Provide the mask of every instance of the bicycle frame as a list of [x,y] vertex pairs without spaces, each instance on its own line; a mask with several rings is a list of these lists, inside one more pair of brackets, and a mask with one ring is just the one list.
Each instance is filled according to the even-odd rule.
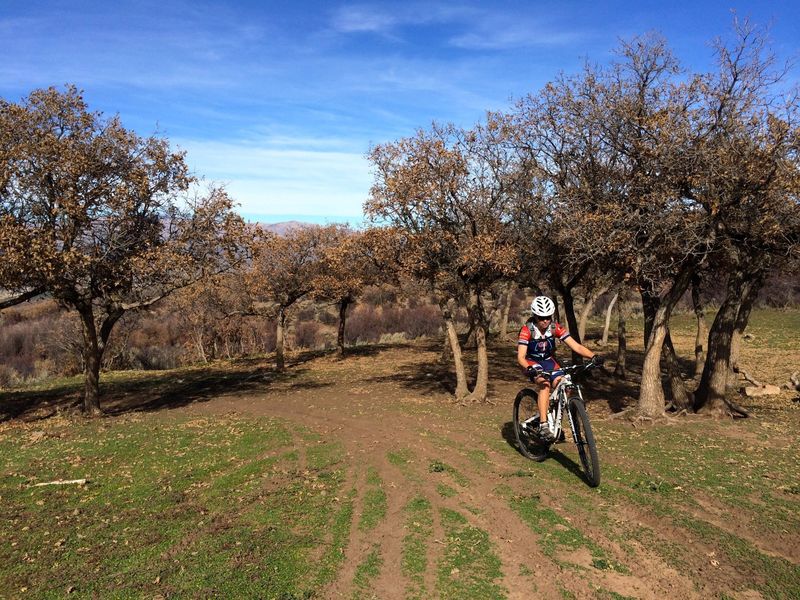
[[563,414],[566,413],[569,420],[570,428],[574,436],[575,429],[571,413],[567,410],[568,392],[571,388],[576,391],[578,396],[582,399],[582,393],[578,384],[573,383],[571,374],[563,375],[555,389],[550,393],[550,407],[547,414],[548,420],[548,424],[555,437],[558,438],[562,430]]
[[[576,445],[578,441],[575,434],[575,427],[572,416],[567,408],[568,399],[569,397],[568,392],[574,390],[582,402],[583,400],[582,392],[580,385],[573,382],[572,376],[572,372],[578,369],[585,370],[585,365],[574,365],[560,370],[564,372],[560,378],[558,383],[551,393],[547,415],[548,424],[555,438],[558,439],[562,430],[563,414],[567,414],[571,431]],[[539,419],[538,415],[526,421],[524,425],[529,425],[534,421]],[[542,376],[550,376],[553,372],[543,371]]]

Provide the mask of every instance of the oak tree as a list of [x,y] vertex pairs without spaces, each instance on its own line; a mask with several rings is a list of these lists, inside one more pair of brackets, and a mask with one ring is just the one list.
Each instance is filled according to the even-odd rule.
[[89,110],[79,91],[71,86],[62,91],[52,88],[34,91],[19,103],[0,100],[0,286],[23,297],[35,293],[46,294],[79,314],[82,325],[85,370],[84,411],[95,414],[100,412],[99,375],[103,354],[115,324],[129,310],[145,307],[211,272],[223,270],[240,259],[238,240],[242,220],[232,212],[232,200],[220,189],[212,189],[206,194],[187,194],[192,181],[182,153],[171,150],[167,140],[156,137],[143,138],[123,127],[118,117],[107,118]]

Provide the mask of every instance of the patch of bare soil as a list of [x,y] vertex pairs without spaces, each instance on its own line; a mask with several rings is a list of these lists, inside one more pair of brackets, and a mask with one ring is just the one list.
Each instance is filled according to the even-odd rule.
[[[329,598],[352,597],[355,572],[370,551],[378,546],[384,564],[370,591],[376,598],[403,598],[410,583],[401,567],[407,515],[404,508],[415,495],[425,496],[433,506],[433,533],[427,541],[427,570],[423,579],[429,597],[437,597],[437,564],[444,546],[439,510],[445,507],[460,512],[470,525],[486,532],[503,567],[501,584],[509,598],[562,598],[566,593],[581,599],[613,594],[636,598],[705,598],[723,593],[742,598],[759,598],[747,578],[722,561],[711,546],[687,539],[685,531],[634,503],[601,506],[606,523],[602,525],[591,511],[564,510],[564,498],[580,498],[591,507],[594,493],[580,478],[574,448],[559,450],[564,468],[575,476],[537,475],[535,463],[524,461],[514,449],[509,426],[513,396],[522,384],[514,368],[505,366],[503,356],[496,361],[501,367],[493,371],[492,405],[462,406],[453,403],[448,389],[451,383],[447,365],[439,365],[437,347],[408,346],[377,350],[346,358],[318,357],[302,364],[303,377],[278,379],[268,376],[262,389],[248,389],[187,405],[179,410],[198,415],[235,413],[276,417],[301,425],[343,444],[354,471],[350,479],[356,490],[354,520],[344,562],[335,581],[323,594]],[[586,547],[549,556],[541,544],[548,531],[533,531],[510,506],[501,489],[511,489],[513,494],[541,497],[542,505],[560,515],[606,553],[609,560],[625,567],[618,569],[595,568],[591,551]],[[386,518],[372,530],[364,533],[358,527],[367,488],[366,473],[370,467],[378,474],[387,496]],[[594,384],[595,401],[589,410],[598,420],[634,400],[634,389],[630,383],[607,380]],[[781,538],[762,531],[758,537],[755,523],[747,523],[747,536],[761,550],[797,564],[797,532]],[[732,529],[726,509],[710,498],[698,497],[695,516],[723,529]],[[387,459],[387,451],[410,450],[408,463],[401,467]],[[437,460],[447,464],[461,478],[457,481],[429,467]],[[657,545],[684,548],[684,554],[672,562]],[[640,527],[650,540],[625,538],[622,532]],[[513,476],[521,470],[534,468],[533,476]],[[456,492],[451,495],[442,494],[442,483]]]

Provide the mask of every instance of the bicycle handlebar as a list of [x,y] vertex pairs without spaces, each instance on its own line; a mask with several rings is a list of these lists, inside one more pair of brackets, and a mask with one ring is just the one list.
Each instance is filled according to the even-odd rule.
[[597,364],[593,360],[586,363],[581,363],[570,365],[565,365],[557,369],[548,371],[548,370],[535,371],[535,374],[531,375],[529,379],[533,380],[539,377],[550,377],[555,373],[560,372],[566,375],[570,375],[579,373],[590,370],[594,368],[601,368],[601,365]]

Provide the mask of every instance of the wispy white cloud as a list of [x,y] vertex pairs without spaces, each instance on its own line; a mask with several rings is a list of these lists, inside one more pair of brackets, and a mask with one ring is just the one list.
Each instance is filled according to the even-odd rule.
[[412,3],[390,7],[372,4],[357,4],[340,7],[333,15],[332,26],[335,31],[344,34],[369,32],[400,40],[400,29],[405,27],[441,25],[444,29],[440,44],[456,48],[474,50],[503,50],[528,47],[565,45],[586,37],[588,33],[571,28],[566,21],[559,22],[553,17],[536,21],[530,19],[529,10],[509,9],[499,10],[473,6],[432,6]]
[[468,20],[481,13],[468,6],[449,5],[439,5],[428,3],[406,3],[392,6],[369,4],[354,4],[342,6],[334,11],[331,22],[333,29],[341,33],[355,33],[368,32],[388,35],[393,33],[398,27],[426,25],[441,23],[455,23]]
[[371,184],[369,165],[363,152],[349,149],[350,144],[345,140],[332,139],[312,140],[282,136],[228,141],[208,141],[185,139],[174,140],[178,146],[187,151],[187,161],[196,173],[216,182],[224,184],[233,198],[239,203],[241,212],[251,214],[301,214],[314,215],[325,214],[360,215]]
[[566,30],[551,29],[531,24],[505,24],[501,27],[489,27],[484,24],[474,31],[470,31],[453,37],[449,39],[449,44],[459,48],[477,50],[504,50],[518,48],[545,46],[563,46],[590,37],[589,33]]
[[338,31],[344,33],[370,32],[377,33],[386,33],[398,24],[401,21],[393,15],[387,13],[380,9],[366,6],[347,6],[339,9],[335,14],[332,21],[333,28]]

